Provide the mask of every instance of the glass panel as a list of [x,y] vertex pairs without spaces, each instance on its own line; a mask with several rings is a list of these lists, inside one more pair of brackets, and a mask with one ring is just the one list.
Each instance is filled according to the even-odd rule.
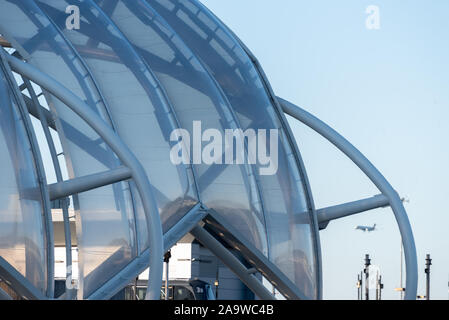
[[173,300],[195,300],[195,298],[192,292],[187,287],[181,286],[174,286],[174,296]]
[[221,87],[236,113],[243,128],[264,129],[279,129],[279,137],[280,141],[278,170],[275,175],[261,175],[257,177],[261,190],[266,220],[269,245],[269,257],[303,292],[307,296],[312,298],[316,296],[316,259],[314,245],[314,238],[313,218],[307,207],[306,197],[298,166],[281,121],[259,75],[252,62],[228,29],[196,0],[147,0],[182,38],[192,50],[207,66]]
[[[127,182],[117,184],[81,194],[74,198],[74,205],[77,218],[77,231],[80,260],[79,265],[81,292],[89,293],[126,265],[137,253],[136,247],[132,201]],[[28,61],[55,78],[80,97],[107,122],[111,123],[104,103],[89,73],[80,60],[58,31],[34,3],[33,1],[27,0],[14,3],[0,2],[0,23],[2,31]],[[63,147],[70,177],[72,178],[107,170],[117,167],[119,163],[114,155],[94,131],[64,105],[47,94],[47,101],[58,118],[56,122]]]
[[[81,13],[81,29],[70,31],[65,28],[67,16],[65,12],[68,5],[72,5],[74,1],[53,1],[36,1],[42,10],[63,30],[66,37],[72,44],[88,66],[106,100],[117,131],[122,139],[142,163],[154,187],[155,195],[165,231],[171,227],[198,202],[191,173],[188,167],[172,165],[169,160],[170,140],[170,134],[177,126],[166,100],[164,94],[152,72],[142,61],[125,38],[93,2],[85,1],[78,3]],[[140,237],[143,241],[146,230],[143,213],[138,215],[138,225]],[[141,248],[148,246],[145,240]],[[142,212],[139,200],[137,206]]]
[[37,288],[45,294],[47,278],[46,272],[46,255],[45,234],[42,209],[43,205],[33,157],[31,153],[31,146],[16,102],[10,90],[4,70],[0,68],[0,193],[0,256],[15,268]]
[[[203,132],[208,129],[217,129],[223,138],[226,129],[238,129],[239,125],[227,102],[206,70],[190,50],[165,22],[144,0],[123,0],[115,1],[113,7],[109,1],[97,0],[99,5],[120,29],[141,56],[154,71],[164,88],[182,127],[188,130],[193,139],[193,121],[201,121],[201,127]],[[235,165],[215,164],[207,165],[203,163],[194,165],[195,170],[202,201],[206,206],[216,211],[235,224],[237,229],[260,250],[266,254],[266,241],[264,217],[261,211],[257,189],[251,167],[247,165]],[[226,149],[221,141],[222,150]]]

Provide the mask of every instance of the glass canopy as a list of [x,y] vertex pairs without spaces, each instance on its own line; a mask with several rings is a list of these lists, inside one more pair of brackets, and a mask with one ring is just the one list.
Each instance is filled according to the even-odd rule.
[[[317,224],[314,216],[300,156],[283,115],[260,68],[255,65],[245,47],[224,24],[196,0],[0,0],[0,34],[7,38],[23,59],[49,75],[78,96],[114,130],[142,164],[150,180],[165,233],[174,227],[198,205],[215,213],[235,230],[233,237],[249,244],[283,273],[305,297],[314,299],[319,296],[319,261]],[[27,190],[39,188],[36,169],[23,124],[6,77],[3,73],[0,85],[1,118],[0,147],[4,151],[0,160],[4,178],[0,183],[0,196],[4,207],[0,209],[0,255],[28,278],[40,290],[46,290],[46,241],[41,211],[45,200]],[[132,181],[117,183],[74,195],[77,240],[79,252],[80,299],[86,298],[141,256],[148,247],[147,229],[141,200]],[[61,141],[69,177],[73,179],[120,167],[121,163],[101,138],[73,112],[51,94],[44,93]],[[212,163],[194,161],[194,142],[187,145],[190,163],[174,164],[170,157],[171,150],[179,143],[179,137],[173,138],[173,132],[183,128],[192,138],[200,131],[200,147],[206,147],[214,135],[205,138],[203,131],[226,137],[228,131],[277,132],[278,141],[268,140],[262,144],[266,151],[277,147],[276,171],[263,175],[266,166],[260,162],[236,164],[217,161],[227,150],[226,139],[218,143],[221,151]],[[80,29],[67,29],[67,7],[77,5],[80,11]],[[247,141],[244,145],[244,158],[257,159],[260,152]],[[3,237],[13,229],[18,231],[12,236]],[[191,231],[181,227],[181,234]]]

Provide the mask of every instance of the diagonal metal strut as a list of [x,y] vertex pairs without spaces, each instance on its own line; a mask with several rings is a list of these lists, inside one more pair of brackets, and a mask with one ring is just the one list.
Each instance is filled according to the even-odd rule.
[[368,159],[363,154],[341,135],[325,123],[301,108],[283,99],[278,97],[278,99],[285,113],[293,117],[306,125],[324,137],[353,161],[376,186],[388,200],[396,219],[401,234],[406,264],[406,290],[405,299],[412,300],[416,300],[418,275],[417,258],[414,237],[408,217],[402,202],[398,194],[386,179]]
[[160,288],[162,284],[163,260],[163,244],[162,227],[158,210],[155,201],[150,183],[143,167],[134,155],[115,132],[83,101],[69,90],[51,77],[45,74],[38,69],[8,54],[6,58],[13,70],[29,79],[48,91],[64,103],[79,116],[107,143],[117,156],[122,163],[132,171],[132,177],[139,191],[144,209],[148,231],[149,243],[150,249],[152,253],[149,258],[149,264],[151,271],[149,277],[146,299],[151,299],[158,300],[160,296]]

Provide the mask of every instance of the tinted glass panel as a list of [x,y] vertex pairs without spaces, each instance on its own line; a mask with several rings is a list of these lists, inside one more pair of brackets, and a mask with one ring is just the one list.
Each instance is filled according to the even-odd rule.
[[[194,121],[201,121],[202,132],[208,129],[217,129],[224,138],[225,129],[238,129],[239,125],[222,93],[203,66],[184,43],[145,1],[127,0],[120,0],[111,5],[111,1],[96,1],[130,41],[140,55],[154,71],[163,86],[172,105],[181,126],[189,131],[192,138],[194,138],[192,125]],[[266,240],[264,219],[261,209],[256,184],[250,167],[245,165],[205,164],[203,158],[203,163],[194,165],[202,202],[208,207],[215,210],[229,220],[234,222],[237,229],[259,249],[266,253]],[[204,140],[203,147],[210,142]],[[223,151],[225,146],[220,142]]]
[[[74,197],[77,226],[78,246],[80,254],[79,264],[81,292],[89,292],[108,279],[130,261],[137,254],[132,201],[127,182],[118,184],[87,192]],[[30,62],[56,79],[80,97],[106,121],[111,124],[106,107],[91,77],[84,65],[59,32],[32,1],[26,0],[15,3],[1,2],[0,17],[2,33],[6,34],[25,58]],[[70,176],[72,178],[103,171],[117,167],[119,163],[113,154],[97,134],[63,104],[47,95],[47,100],[52,110],[57,116],[56,122]]]
[[197,1],[183,0],[147,0],[166,20],[184,40],[198,57],[207,64],[213,75],[222,88],[236,113],[243,128],[264,129],[279,129],[280,142],[278,170],[275,175],[258,175],[261,190],[268,232],[269,250],[269,257],[308,297],[315,297],[316,291],[315,257],[313,239],[313,218],[308,210],[304,189],[297,163],[282,123],[258,73],[252,62],[228,29]]
[[31,153],[31,147],[18,106],[9,86],[4,70],[0,67],[0,198],[0,256],[15,268],[37,288],[45,293],[46,288],[46,251],[45,234],[42,209],[43,205],[33,157]]
[[[146,170],[152,184],[155,188],[155,195],[161,214],[164,230],[168,229],[197,203],[193,180],[191,173],[186,166],[176,166],[170,163],[169,159],[170,141],[170,134],[177,126],[166,100],[164,93],[152,72],[143,62],[130,45],[127,40],[100,9],[92,1],[36,1],[41,8],[64,33],[67,38],[88,66],[100,90],[108,104],[109,110],[116,129],[120,136],[141,162]],[[66,23],[67,15],[65,11],[68,5],[78,5],[81,13],[81,26],[79,30],[66,30]],[[146,232],[143,214],[139,214],[138,226],[143,228],[139,234]],[[141,209],[140,200],[136,206]],[[145,242],[141,248],[147,247]]]

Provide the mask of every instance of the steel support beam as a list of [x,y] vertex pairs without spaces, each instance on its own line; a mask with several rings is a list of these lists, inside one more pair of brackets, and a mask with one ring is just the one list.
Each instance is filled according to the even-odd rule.
[[[57,182],[63,182],[63,177],[53,138],[50,131],[50,121],[54,125],[51,114],[49,111],[41,106],[35,91],[30,81],[26,78],[22,77],[23,82],[24,82],[20,88],[22,90],[27,89],[31,98],[29,98],[23,94],[22,95],[29,112],[30,110],[30,106],[35,108],[36,113],[35,117],[39,119],[46,139],[52,161]],[[65,248],[66,254],[66,279],[72,279],[72,250],[71,235],[70,222],[68,210],[68,200],[64,199],[62,202],[62,207],[64,227]],[[66,287],[66,298],[72,300],[72,290]],[[30,100],[27,103],[26,99]]]
[[[150,252],[147,248],[140,256],[135,259],[123,269],[112,277],[112,278],[91,294],[87,299],[90,300],[100,300],[109,299],[115,295],[121,288],[123,288],[129,284],[140,274],[148,268],[148,261],[150,256]],[[167,251],[194,228],[207,214],[206,209],[199,204],[197,204],[174,226],[164,234],[164,251]]]
[[76,194],[84,192],[122,181],[127,180],[132,178],[132,173],[129,168],[121,166],[115,169],[69,180],[48,185],[48,188],[51,201],[67,197]]
[[0,46],[7,48],[12,48],[11,42],[10,44],[5,38],[4,38],[0,36]]
[[160,289],[162,284],[163,262],[163,243],[162,228],[158,209],[155,203],[151,185],[144,169],[138,160],[109,125],[104,122],[86,103],[54,79],[32,66],[14,57],[7,55],[7,59],[12,69],[22,75],[39,85],[64,103],[90,126],[110,147],[115,153],[122,163],[132,171],[132,177],[140,194],[146,217],[147,223],[149,242],[151,254],[149,258],[150,273],[147,291],[146,299],[151,299],[158,300],[160,297]]
[[212,209],[208,209],[208,216],[203,221],[209,233],[228,245],[229,247],[236,248],[244,258],[247,264],[256,269],[276,288],[281,295],[290,300],[306,300],[313,297],[308,297],[299,289],[297,285],[290,280],[274,263],[250,242],[240,235],[239,231],[231,224],[224,219]]
[[56,131],[57,129],[55,124],[51,112],[46,109],[39,104],[34,103],[33,99],[23,94],[22,95],[28,111],[32,116],[42,121],[43,120],[41,116],[45,117],[45,121],[51,129],[55,130]]
[[275,298],[265,286],[241,263],[238,259],[207,231],[198,224],[190,233],[205,247],[209,250],[216,256],[232,271],[240,278],[240,280],[262,300],[275,300]]
[[342,204],[334,206],[324,208],[316,210],[317,215],[317,219],[321,230],[327,227],[328,223],[332,220],[334,220],[374,209],[389,206],[389,199],[382,194],[373,197],[352,202]]
[[54,239],[53,224],[51,212],[51,207],[46,186],[47,185],[45,171],[42,160],[39,147],[27,108],[10,66],[7,61],[10,56],[2,47],[0,50],[0,60],[6,76],[8,79],[11,91],[17,104],[19,114],[22,119],[28,138],[32,155],[33,156],[38,183],[39,188],[37,190],[41,197],[43,220],[45,228],[46,264],[47,283],[46,294],[49,298],[54,298],[54,266],[55,262],[54,257]]
[[9,296],[1,287],[0,289],[0,300],[12,300],[11,296]]
[[4,259],[5,258],[0,257],[0,278],[7,282],[9,286],[14,288],[15,291],[26,299],[31,300],[44,300],[49,299],[40,291],[26,278]]
[[395,216],[401,235],[404,249],[406,264],[406,290],[405,299],[412,300],[416,299],[418,275],[417,259],[415,243],[411,226],[406,211],[398,194],[384,177],[377,169],[363,154],[341,135],[325,123],[306,111],[295,105],[283,99],[278,97],[278,99],[285,113],[293,117],[306,125],[324,137],[353,161],[388,199]]
[[251,51],[238,36],[233,33],[229,28],[228,30],[237,40],[252,62],[263,82],[266,90],[275,107],[278,114],[287,137],[290,144],[298,166],[301,179],[301,183],[304,189],[306,196],[307,205],[310,212],[310,218],[313,223],[312,227],[315,232],[312,232],[315,255],[316,275],[317,289],[316,294],[318,299],[323,299],[323,293],[322,262],[322,254],[319,230],[319,224],[316,218],[316,210],[312,192],[309,180],[305,166],[300,152],[292,131],[284,114],[283,109],[275,94],[273,89],[259,61]]

